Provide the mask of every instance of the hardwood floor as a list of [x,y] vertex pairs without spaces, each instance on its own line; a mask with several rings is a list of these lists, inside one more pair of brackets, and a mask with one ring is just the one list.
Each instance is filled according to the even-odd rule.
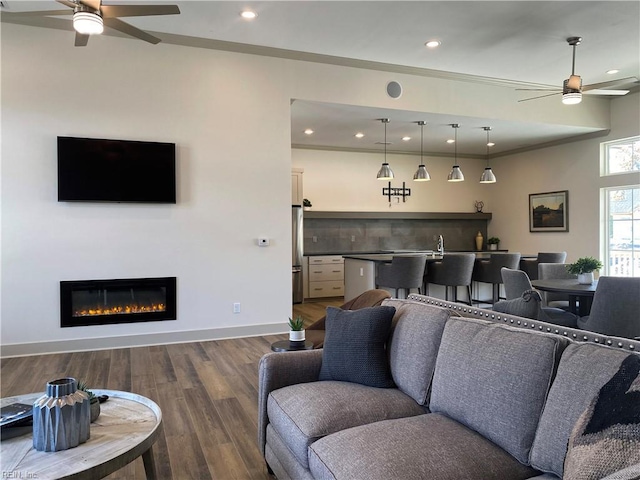
[[[257,445],[257,407],[258,363],[263,354],[270,352],[271,342],[286,339],[286,334],[225,340],[11,358],[0,360],[0,395],[4,397],[44,390],[47,381],[68,376],[84,381],[91,387],[135,392],[154,400],[163,411],[163,431],[153,448],[159,479],[191,480],[220,479],[271,479]],[[341,305],[345,300],[338,298],[294,305],[294,315],[301,314],[307,325],[323,316],[327,305]],[[146,475],[140,458],[106,478],[115,479],[142,480]]]

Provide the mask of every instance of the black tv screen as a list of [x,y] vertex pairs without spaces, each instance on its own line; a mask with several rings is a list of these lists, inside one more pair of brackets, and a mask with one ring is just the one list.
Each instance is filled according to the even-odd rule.
[[58,137],[58,201],[132,202],[153,203],[176,203],[175,150],[175,143],[167,143],[66,137]]

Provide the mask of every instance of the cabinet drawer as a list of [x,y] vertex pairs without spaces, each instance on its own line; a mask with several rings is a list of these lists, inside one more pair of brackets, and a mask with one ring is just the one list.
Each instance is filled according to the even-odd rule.
[[344,260],[342,256],[338,255],[332,255],[328,256],[315,256],[309,257],[309,265],[328,264],[343,264]]
[[309,266],[309,282],[320,281],[329,281],[338,280],[342,281],[344,278],[344,265],[342,264],[331,265],[331,264],[315,264]]
[[313,281],[309,283],[309,294],[310,298],[312,298],[342,296],[344,295],[344,286],[343,281],[335,281],[313,282]]

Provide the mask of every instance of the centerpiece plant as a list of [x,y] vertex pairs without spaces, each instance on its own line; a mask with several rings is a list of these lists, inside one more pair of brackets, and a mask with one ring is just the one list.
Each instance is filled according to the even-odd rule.
[[289,326],[290,330],[289,335],[289,341],[305,341],[304,320],[302,316],[299,315],[294,318],[289,318]]
[[573,263],[566,266],[568,274],[578,275],[578,282],[581,284],[591,284],[594,280],[594,276],[593,272],[602,268],[603,266],[601,261],[593,257],[580,257]]
[[486,242],[489,247],[490,250],[497,250],[500,242],[500,239],[497,237],[490,237]]

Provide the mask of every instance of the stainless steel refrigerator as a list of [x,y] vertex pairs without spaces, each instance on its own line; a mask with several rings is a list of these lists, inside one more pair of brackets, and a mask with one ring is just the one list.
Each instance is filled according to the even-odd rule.
[[292,267],[293,303],[302,303],[304,295],[303,292],[303,275],[302,271],[303,253],[303,208],[297,204],[292,207]]

